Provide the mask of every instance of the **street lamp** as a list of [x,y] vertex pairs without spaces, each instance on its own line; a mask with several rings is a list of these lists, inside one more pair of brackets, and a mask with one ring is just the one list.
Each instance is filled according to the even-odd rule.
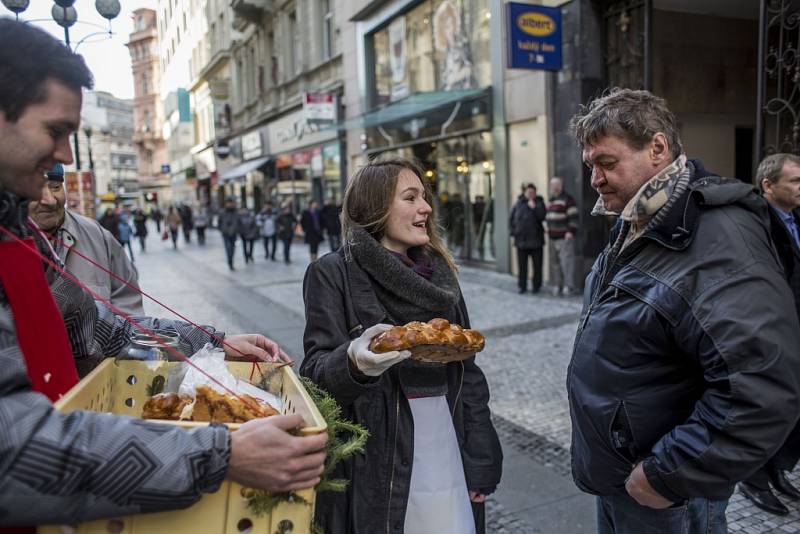
[[[84,37],[72,48],[70,42],[69,28],[77,22],[77,12],[73,6],[76,0],[53,0],[54,4],[51,10],[51,16],[58,25],[64,28],[64,38],[66,46],[76,52],[77,48],[88,38],[107,31],[92,33]],[[119,0],[95,0],[95,7],[98,13],[109,21],[109,28],[107,32],[110,38],[112,34],[110,27],[111,20],[118,16],[121,9]],[[29,0],[0,0],[5,7],[14,13],[18,20],[20,13],[24,12],[29,6]],[[73,135],[76,170],[80,171],[81,167],[78,136],[77,130]]]

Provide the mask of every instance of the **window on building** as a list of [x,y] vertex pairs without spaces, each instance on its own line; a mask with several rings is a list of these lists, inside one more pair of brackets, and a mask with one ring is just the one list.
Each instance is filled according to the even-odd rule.
[[288,20],[287,51],[287,67],[286,72],[296,74],[300,72],[299,57],[300,59],[299,38],[299,34],[297,26],[297,16],[296,9],[294,9],[289,13]]
[[248,83],[248,101],[253,100],[257,96],[256,81],[256,68],[257,70],[255,48],[256,47],[250,46],[248,50],[248,63],[247,67]]
[[183,26],[184,34],[187,30],[187,19],[186,12],[184,12],[183,15]]
[[321,0],[321,13],[323,18],[322,23],[322,58],[325,60],[330,59],[334,53],[334,20],[331,0]]
[[142,74],[142,85],[141,83],[142,91],[142,95],[146,95],[150,93],[150,82],[148,74],[146,72]]

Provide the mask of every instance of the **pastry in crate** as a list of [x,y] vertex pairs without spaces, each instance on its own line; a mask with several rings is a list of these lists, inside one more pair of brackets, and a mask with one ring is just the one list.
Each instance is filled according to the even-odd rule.
[[267,417],[278,414],[277,410],[268,404],[250,395],[242,395],[235,397],[231,395],[220,393],[207,386],[197,386],[196,391],[196,397],[174,393],[163,393],[150,397],[144,405],[142,417],[146,419],[156,419],[179,420],[202,422],[241,423],[258,418]]
[[484,348],[485,344],[485,337],[477,330],[465,329],[442,318],[436,318],[426,323],[414,321],[402,326],[396,326],[376,336],[372,340],[370,344],[370,350],[378,354],[392,351],[410,350],[412,359],[429,362],[445,363],[467,359]]

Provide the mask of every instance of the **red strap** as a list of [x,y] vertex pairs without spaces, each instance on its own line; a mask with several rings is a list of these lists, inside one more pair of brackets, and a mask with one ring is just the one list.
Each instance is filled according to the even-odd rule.
[[52,401],[56,401],[79,381],[64,322],[49,288],[39,256],[32,238],[27,238],[23,241],[10,241],[0,242],[0,278],[14,318],[18,343],[23,355],[33,390],[44,394]]

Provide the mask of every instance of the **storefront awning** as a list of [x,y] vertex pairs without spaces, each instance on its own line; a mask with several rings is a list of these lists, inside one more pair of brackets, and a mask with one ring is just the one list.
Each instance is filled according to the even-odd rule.
[[226,171],[220,175],[219,180],[224,183],[244,176],[248,173],[257,170],[270,160],[270,156],[266,156],[244,162]]
[[469,100],[479,97],[490,91],[490,87],[459,90],[423,92],[414,94],[402,100],[379,109],[339,123],[336,127],[341,130],[357,128],[369,128],[418,116],[457,102]]

